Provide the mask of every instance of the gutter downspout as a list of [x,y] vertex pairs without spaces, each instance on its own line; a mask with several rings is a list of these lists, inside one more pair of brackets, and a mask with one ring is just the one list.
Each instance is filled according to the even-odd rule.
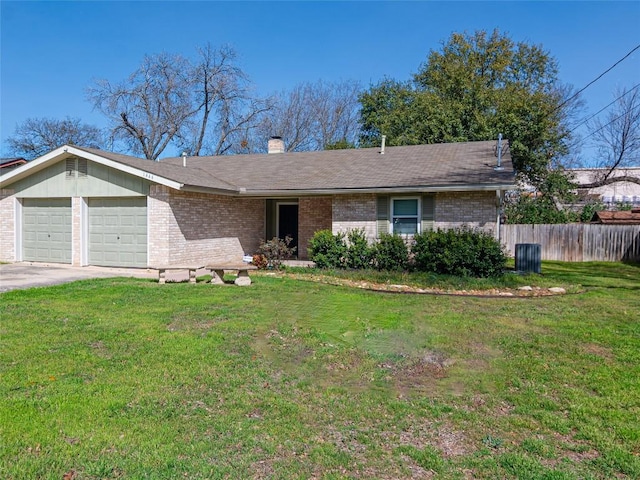
[[502,204],[503,206],[501,191],[496,189],[496,203],[497,207],[496,216],[496,238],[500,244],[501,242],[501,222]]

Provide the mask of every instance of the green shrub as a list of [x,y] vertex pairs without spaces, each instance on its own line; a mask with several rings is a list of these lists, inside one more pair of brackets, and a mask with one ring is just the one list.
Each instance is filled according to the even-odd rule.
[[502,275],[507,256],[500,244],[491,234],[481,231],[464,227],[459,229],[429,231],[415,235],[412,251],[415,268],[420,271],[469,277],[494,277]]
[[278,269],[282,266],[282,261],[293,256],[297,248],[289,246],[292,240],[291,236],[286,236],[284,240],[276,237],[260,245],[258,250],[258,254],[264,256],[267,262],[268,268]]
[[585,204],[580,213],[580,222],[585,223],[590,223],[593,217],[596,212],[601,211],[605,209],[605,205],[600,202],[590,202]]
[[354,269],[365,269],[371,267],[372,255],[372,249],[368,242],[365,234],[365,230],[363,228],[357,229],[349,230],[347,234],[348,243],[347,252],[347,267]]
[[344,234],[340,233],[335,235],[329,230],[321,230],[316,232],[309,241],[309,258],[315,263],[318,268],[345,268],[347,261],[347,246],[344,239]]
[[406,270],[408,266],[409,256],[408,249],[402,237],[396,234],[388,234],[386,233],[381,235],[377,242],[373,248],[373,263],[378,270],[387,270],[391,271],[398,270]]

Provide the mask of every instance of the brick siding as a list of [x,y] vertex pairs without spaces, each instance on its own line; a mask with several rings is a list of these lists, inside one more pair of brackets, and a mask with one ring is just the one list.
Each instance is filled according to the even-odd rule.
[[298,240],[298,258],[304,260],[308,259],[308,243],[315,232],[326,229],[331,230],[332,226],[332,201],[331,197],[303,197],[299,199],[299,217]]
[[[466,226],[479,228],[489,232],[494,232],[496,228],[497,209],[496,204],[496,195],[494,191],[487,192],[463,192],[437,193],[435,199],[435,217],[434,228],[441,228],[445,229]],[[341,232],[345,233],[351,229],[364,228],[368,241],[373,242],[377,237],[377,206],[375,194],[363,194],[359,195],[346,195],[334,196],[333,203],[333,225],[332,230],[334,234]]]
[[[172,264],[209,263],[238,261],[243,253],[253,254],[264,240],[265,230],[265,200],[193,193],[177,191],[161,185],[150,186],[148,201],[148,232],[149,266]],[[299,199],[299,258],[306,259],[308,242],[315,232],[322,229],[332,229],[333,234],[363,227],[368,240],[373,242],[377,236],[376,194],[352,194],[329,197],[304,197]],[[435,228],[451,228],[465,225],[495,232],[497,210],[495,192],[437,193],[435,204]],[[0,195],[0,261],[16,262],[15,240],[16,236],[15,197],[12,190],[1,190]],[[72,265],[80,265],[82,260],[81,237],[82,199],[75,196],[72,200],[73,226],[73,242]]]
[[16,201],[13,190],[3,190],[0,190],[0,261],[7,262],[13,262],[17,260],[16,256],[15,245],[16,222],[15,215],[16,210],[15,205]]
[[494,232],[496,229],[497,211],[495,190],[488,192],[462,192],[442,193],[436,194],[435,207],[435,228],[439,228],[446,229],[460,227],[464,225],[471,227],[479,228],[488,232]]
[[177,264],[239,262],[244,253],[254,253],[263,240],[264,230],[265,200],[233,197],[176,191],[163,186],[152,186],[148,201],[149,237],[149,265],[154,266]]
[[375,194],[357,194],[353,195],[337,195],[333,197],[332,207],[333,213],[333,221],[332,230],[334,234],[341,233],[345,233],[350,230],[364,228],[367,239],[372,242],[376,239],[377,231],[377,203]]

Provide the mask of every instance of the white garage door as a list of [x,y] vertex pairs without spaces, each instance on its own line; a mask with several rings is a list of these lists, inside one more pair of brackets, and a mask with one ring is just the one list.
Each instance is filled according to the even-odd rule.
[[22,240],[23,248],[23,260],[28,261],[64,263],[71,263],[72,258],[72,222],[71,199],[23,199],[22,203],[23,209],[23,236]]
[[132,267],[147,267],[147,211],[146,198],[103,198],[89,199],[89,264],[103,266]]

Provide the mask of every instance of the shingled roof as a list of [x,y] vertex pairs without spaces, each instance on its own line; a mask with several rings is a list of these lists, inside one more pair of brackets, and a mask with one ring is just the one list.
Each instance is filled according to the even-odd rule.
[[[496,172],[495,141],[410,146],[387,147],[382,155],[379,148],[354,149],[290,153],[206,157],[187,157],[188,168],[195,168],[247,192],[296,191],[375,190],[386,189],[413,188],[441,190],[512,188],[514,181],[513,169],[509,155],[502,159],[504,170]],[[159,163],[182,167],[183,158],[177,157],[163,160]]]
[[155,162],[135,157],[83,147],[60,147],[67,154],[86,152],[89,157],[138,174],[152,181],[169,182],[176,188],[189,191],[209,191],[228,194],[255,195],[297,195],[331,193],[400,191],[441,191],[504,190],[513,188],[515,183],[512,163],[508,150],[502,157],[503,170],[496,170],[495,141],[388,147],[382,154],[379,148],[352,149],[289,153],[187,157],[185,167],[183,157],[174,157]]
[[595,223],[617,225],[640,225],[640,209],[634,209],[630,211],[603,211],[595,212],[591,222]]

